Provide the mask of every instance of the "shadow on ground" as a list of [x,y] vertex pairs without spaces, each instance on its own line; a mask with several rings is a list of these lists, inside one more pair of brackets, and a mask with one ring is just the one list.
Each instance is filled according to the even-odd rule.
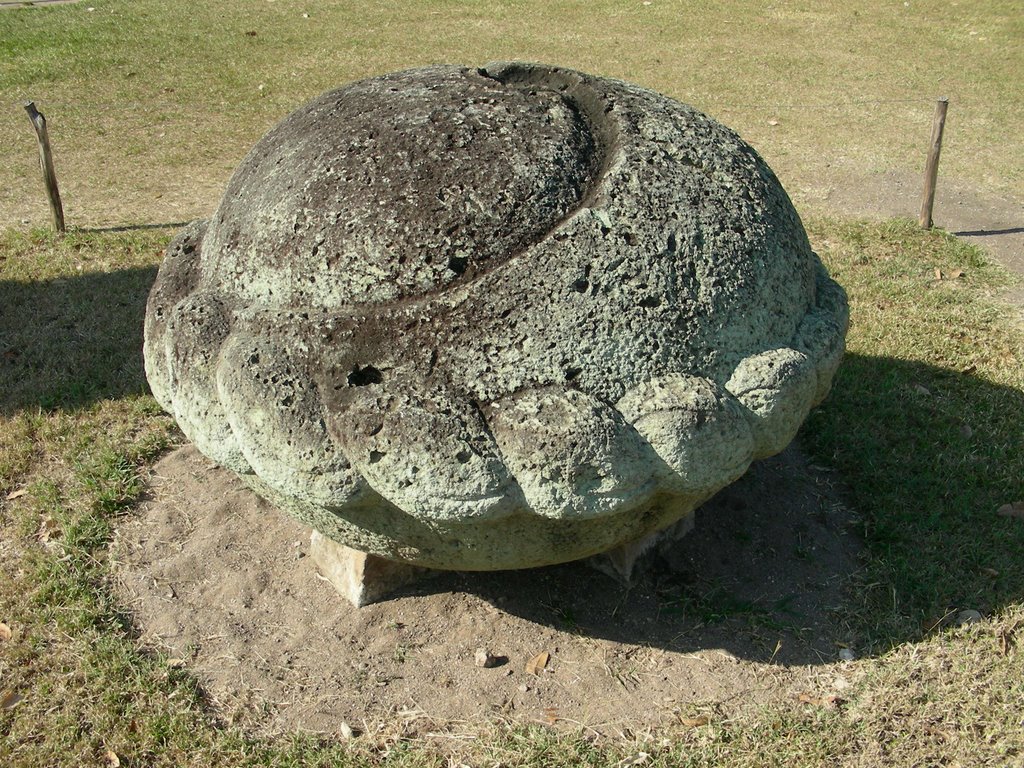
[[148,393],[142,363],[142,330],[147,295],[156,275],[156,266],[30,282],[0,280],[0,413],[9,414],[25,408],[77,408],[87,406],[96,400]]
[[115,225],[99,227],[85,227],[79,229],[84,233],[119,233],[156,230],[179,230],[191,223],[187,221],[179,222],[144,224]]
[[448,575],[421,589],[469,590],[505,610],[534,622],[585,635],[682,651],[722,648],[750,661],[811,664],[834,660],[842,646],[883,651],[895,643],[912,642],[954,620],[962,609],[989,615],[1024,597],[1024,524],[995,513],[1001,505],[1024,497],[1019,438],[1024,432],[1024,393],[974,376],[915,362],[848,354],[829,400],[809,420],[802,443],[828,467],[816,465],[794,446],[779,456],[755,464],[747,474],[698,510],[696,530],[656,559],[633,586],[626,588],[580,563],[516,573]]
[[965,231],[959,231],[952,233],[959,237],[985,237],[1003,235],[1024,234],[1024,227],[1010,227],[1012,228],[992,229],[984,229]]
[[647,558],[646,568],[627,586],[583,562],[526,571],[444,575],[413,590],[422,593],[438,590],[467,591],[516,616],[566,632],[628,644],[639,644],[684,653],[718,648],[747,660],[803,665],[834,661],[840,648],[858,642],[845,605],[845,591],[858,566],[859,539],[853,513],[842,503],[833,472],[811,464],[797,446],[791,446],[783,454],[754,464],[749,473],[697,510],[695,529],[681,541]]

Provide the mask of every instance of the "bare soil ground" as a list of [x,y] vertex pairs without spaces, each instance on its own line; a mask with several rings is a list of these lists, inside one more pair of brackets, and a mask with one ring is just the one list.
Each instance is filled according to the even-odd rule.
[[[185,445],[166,456],[154,468],[150,496],[135,519],[120,528],[113,550],[115,586],[136,617],[141,643],[195,672],[219,717],[262,734],[299,729],[337,733],[343,722],[357,731],[391,729],[398,720],[407,728],[470,727],[494,719],[587,727],[611,736],[711,717],[738,717],[779,699],[836,695],[850,682],[838,655],[844,646],[857,646],[844,621],[844,590],[858,560],[851,512],[843,506],[828,470],[809,465],[797,446],[754,466],[748,474],[698,511],[695,530],[627,587],[583,563],[499,573],[439,573],[380,603],[355,610],[324,581],[308,555],[309,531],[249,492],[235,477]],[[498,667],[475,666],[474,651],[481,646],[502,659]],[[526,673],[526,662],[544,651],[551,658],[537,676]]]

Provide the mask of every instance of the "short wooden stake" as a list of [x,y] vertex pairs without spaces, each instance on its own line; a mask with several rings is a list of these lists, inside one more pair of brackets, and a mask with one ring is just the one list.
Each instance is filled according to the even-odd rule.
[[24,107],[35,130],[39,146],[40,160],[40,165],[44,178],[55,231],[60,234],[65,233],[65,226],[64,215],[54,168],[45,117],[36,108],[33,101],[25,101]]
[[919,223],[922,228],[929,229],[934,225],[932,217],[938,167],[945,121],[949,102],[947,98],[941,98],[937,102],[934,114],[930,146],[926,165],[924,183],[924,190],[919,218]]

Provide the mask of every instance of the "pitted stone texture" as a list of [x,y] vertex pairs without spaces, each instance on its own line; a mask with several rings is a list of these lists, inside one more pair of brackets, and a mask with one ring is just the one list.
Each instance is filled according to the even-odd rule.
[[633,85],[540,65],[501,63],[479,68],[431,67],[365,80],[325,94],[287,118],[258,143],[236,172],[213,219],[188,226],[169,248],[146,310],[145,360],[154,395],[204,453],[240,474],[253,488],[333,539],[365,552],[436,568],[487,569],[526,567],[581,558],[643,537],[678,520],[745,471],[751,460],[781,450],[828,388],[843,352],[847,300],[812,252],[798,217],[770,168],[731,131],[687,106]]

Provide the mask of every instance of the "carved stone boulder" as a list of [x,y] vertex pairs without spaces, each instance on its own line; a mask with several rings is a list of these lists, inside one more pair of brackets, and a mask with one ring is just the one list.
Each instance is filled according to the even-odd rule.
[[364,80],[325,94],[293,113],[259,141],[237,170],[213,219],[191,223],[170,245],[148,303],[144,359],[153,394],[203,453],[239,474],[253,489],[328,537],[364,552],[432,568],[481,570],[529,567],[583,558],[668,527],[745,472],[751,461],[783,450],[813,406],[824,398],[842,354],[848,313],[845,295],[813,254],[796,211],[771,170],[736,134],[688,106],[631,84],[534,64],[498,63],[481,68],[427,67]]

